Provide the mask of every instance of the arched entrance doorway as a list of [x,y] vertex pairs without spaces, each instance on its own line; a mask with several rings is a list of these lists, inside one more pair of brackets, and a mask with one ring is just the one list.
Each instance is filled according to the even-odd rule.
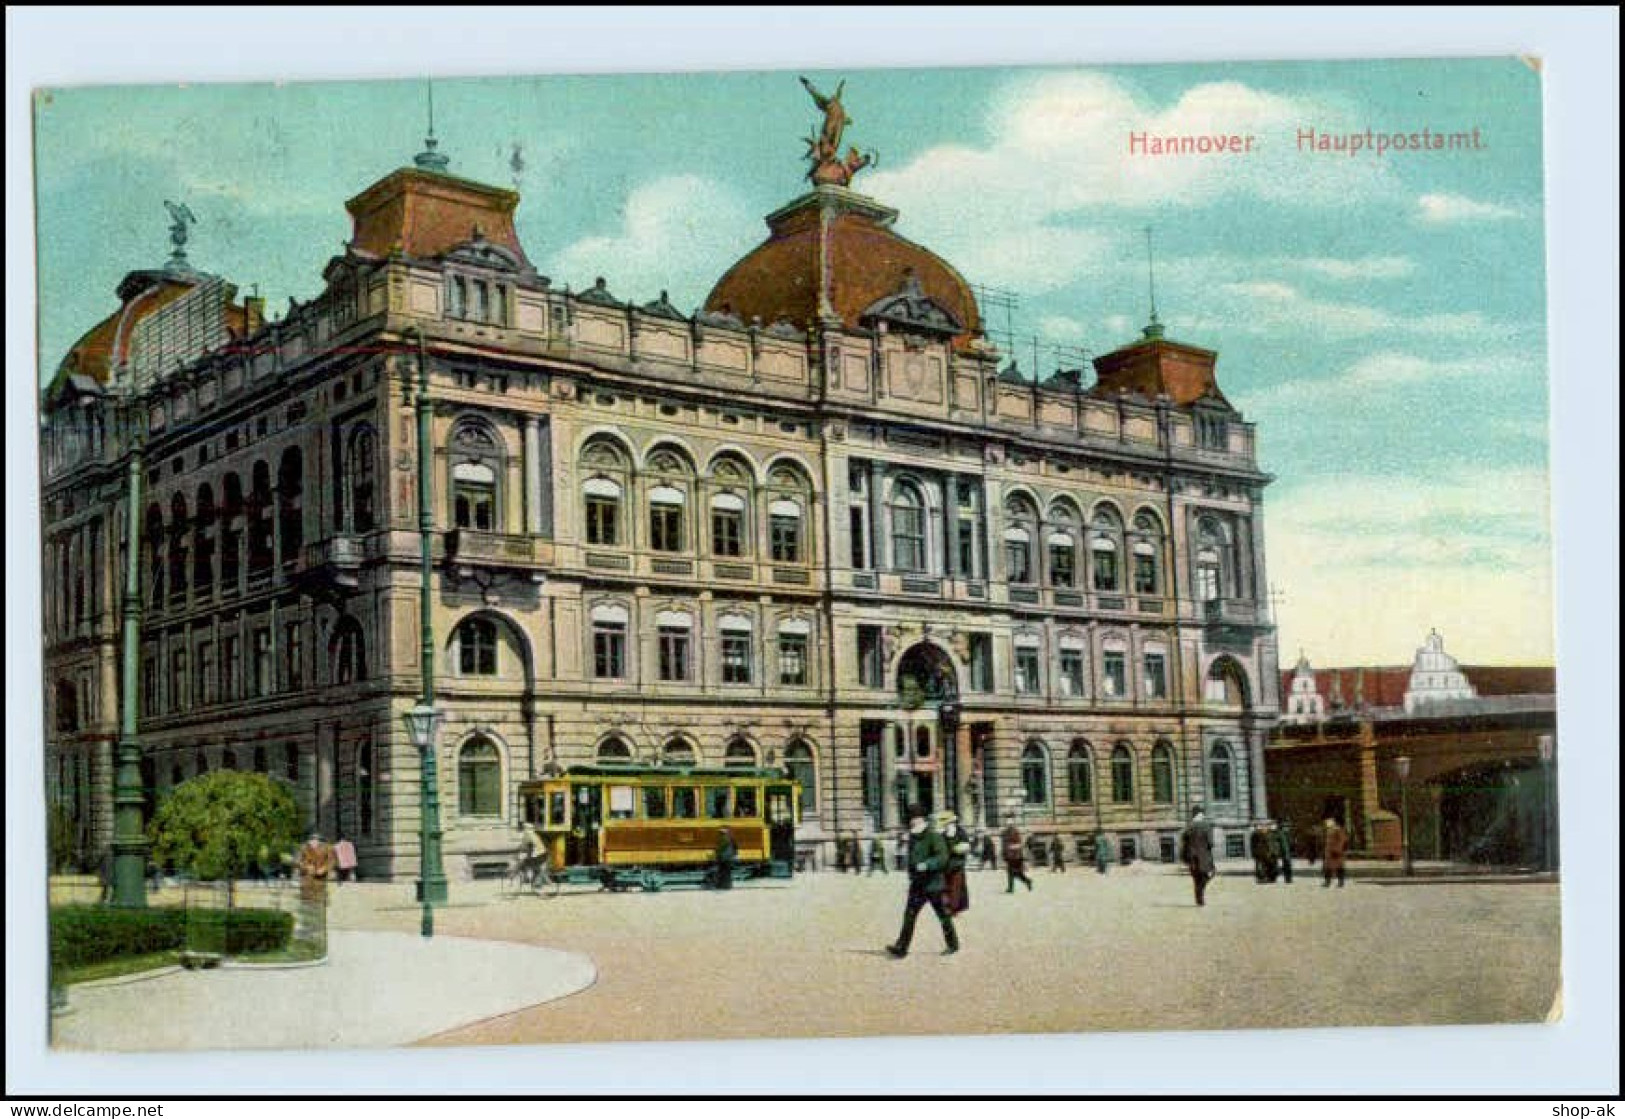
[[929,641],[920,641],[905,652],[899,662],[897,672],[897,702],[901,716],[892,749],[893,773],[892,790],[898,802],[899,818],[911,803],[932,812],[945,806],[961,812],[959,771],[967,760],[959,758],[955,740],[959,722],[959,690],[957,673],[947,652]]

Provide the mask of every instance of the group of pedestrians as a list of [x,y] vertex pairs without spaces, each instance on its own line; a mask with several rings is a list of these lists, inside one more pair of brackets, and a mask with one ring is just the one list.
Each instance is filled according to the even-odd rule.
[[[1281,880],[1288,884],[1292,883],[1292,855],[1290,826],[1267,823],[1255,827],[1250,838],[1250,851],[1255,861],[1255,880],[1261,884]],[[1207,885],[1216,874],[1212,848],[1212,828],[1201,805],[1193,808],[1192,821],[1181,834],[1179,856],[1192,877],[1196,904],[1204,906]],[[1349,843],[1348,833],[1334,818],[1328,817],[1319,830],[1323,854],[1323,887],[1330,887],[1334,878],[1340,889],[1346,880],[1346,859]]]
[[1264,820],[1255,824],[1249,839],[1249,852],[1254,862],[1255,881],[1261,884],[1283,881],[1286,885],[1293,882],[1292,841],[1290,824]]

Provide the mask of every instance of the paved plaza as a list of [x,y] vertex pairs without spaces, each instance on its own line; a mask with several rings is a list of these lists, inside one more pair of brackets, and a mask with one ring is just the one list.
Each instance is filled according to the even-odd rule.
[[[293,971],[185,973],[111,989],[75,989],[73,1014],[57,1021],[57,1043],[75,1048],[223,1048],[309,1044],[267,1025],[266,1006],[329,1008],[321,1028],[323,1046],[462,1045],[555,1042],[1390,1025],[1542,1021],[1552,1012],[1559,983],[1559,888],[1552,882],[1411,883],[1354,879],[1341,891],[1301,873],[1294,885],[1256,885],[1249,876],[1225,875],[1213,882],[1205,909],[1193,906],[1189,879],[1163,866],[1142,865],[1099,876],[1091,870],[1034,871],[1035,890],[1005,894],[1003,872],[971,872],[972,907],[959,921],[964,951],[944,958],[939,929],[926,909],[909,959],[891,960],[882,949],[896,934],[904,893],[903,876],[810,874],[788,881],[752,881],[727,894],[695,890],[612,894],[571,886],[554,898],[508,895],[496,883],[453,884],[453,904],[439,911],[433,944],[420,942],[410,885],[346,885],[333,892],[333,960],[327,966]],[[434,995],[388,980],[391,967],[439,977]],[[422,969],[426,952],[448,962]]]

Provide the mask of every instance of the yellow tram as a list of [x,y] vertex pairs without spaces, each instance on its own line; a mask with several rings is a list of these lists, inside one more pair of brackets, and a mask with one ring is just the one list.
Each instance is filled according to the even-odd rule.
[[795,861],[794,831],[799,817],[800,785],[780,770],[753,768],[701,768],[599,764],[573,767],[562,774],[523,783],[519,789],[524,819],[535,826],[544,839],[550,871],[571,881],[597,881],[612,890],[634,885],[655,891],[665,885],[702,881],[713,864],[721,830],[728,829],[737,851],[736,872],[741,876],[789,877]]

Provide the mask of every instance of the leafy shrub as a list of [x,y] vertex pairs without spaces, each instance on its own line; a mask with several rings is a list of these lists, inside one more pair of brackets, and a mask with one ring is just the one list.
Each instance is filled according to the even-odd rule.
[[300,837],[300,811],[290,788],[266,775],[223,770],[194,777],[175,788],[160,806],[149,827],[153,859],[161,865],[173,867],[200,880],[231,880],[247,875],[261,859],[296,846]]
[[185,911],[178,909],[125,909],[87,905],[55,907],[50,913],[50,953],[53,967],[70,967],[96,963],[124,956],[143,955],[182,948],[185,940]]
[[285,948],[292,936],[294,921],[293,914],[272,910],[229,909],[192,911],[189,928],[194,945],[222,945],[226,955],[240,955],[273,951]]

